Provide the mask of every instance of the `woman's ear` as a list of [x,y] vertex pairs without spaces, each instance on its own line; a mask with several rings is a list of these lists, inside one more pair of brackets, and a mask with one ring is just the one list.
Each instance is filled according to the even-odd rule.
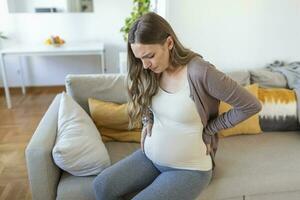
[[169,50],[171,50],[173,48],[174,44],[173,38],[170,36],[168,36],[166,42]]

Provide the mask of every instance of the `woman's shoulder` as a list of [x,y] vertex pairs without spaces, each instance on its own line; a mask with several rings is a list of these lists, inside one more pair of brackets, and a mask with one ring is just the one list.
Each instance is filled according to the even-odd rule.
[[189,61],[188,66],[187,64],[187,69],[188,73],[190,76],[191,77],[197,76],[198,77],[206,74],[207,70],[211,69],[215,69],[216,67],[212,64],[209,62],[198,56],[195,57]]

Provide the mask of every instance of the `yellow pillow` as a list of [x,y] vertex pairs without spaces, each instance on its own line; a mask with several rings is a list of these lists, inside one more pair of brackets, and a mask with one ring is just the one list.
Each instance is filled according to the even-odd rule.
[[[246,120],[242,122],[231,128],[226,129],[222,130],[218,133],[220,137],[224,137],[233,135],[246,134],[257,134],[261,133],[261,130],[259,122],[259,114],[257,113]],[[253,84],[244,87],[245,89],[257,98],[258,98],[258,84]],[[219,115],[231,109],[233,107],[228,104],[222,101],[220,102],[219,111]]]
[[112,141],[129,142],[140,142],[141,128],[141,120],[137,120],[136,126],[131,130],[128,129],[129,117],[127,112],[128,104],[119,104],[111,102],[107,102],[95,99],[89,98],[88,100],[89,108],[91,116],[99,131],[104,142]]

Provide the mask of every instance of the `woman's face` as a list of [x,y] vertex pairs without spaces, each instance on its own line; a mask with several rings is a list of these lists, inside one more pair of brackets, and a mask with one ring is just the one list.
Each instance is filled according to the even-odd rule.
[[154,72],[155,73],[160,73],[162,72],[170,66],[169,53],[173,46],[173,41],[171,37],[169,36],[166,41],[162,44],[145,44],[137,43],[131,44],[131,48],[133,52],[135,57],[141,60],[143,65],[144,69],[148,69],[148,68]]

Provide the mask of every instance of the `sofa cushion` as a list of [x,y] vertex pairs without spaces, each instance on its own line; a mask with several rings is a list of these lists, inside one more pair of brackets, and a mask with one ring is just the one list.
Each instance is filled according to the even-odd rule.
[[140,148],[140,144],[138,143],[132,143],[114,142],[106,142],[105,145],[107,149],[111,159],[111,163],[113,164],[129,155],[135,151]]
[[267,69],[263,68],[262,69],[258,69],[250,70],[249,71],[251,75],[250,79],[251,83],[258,83],[260,87],[268,88],[272,87],[281,88],[287,88],[287,81],[284,75],[278,72],[273,72]]
[[[57,195],[57,200],[95,200],[93,189],[92,182],[96,176],[77,177],[70,174],[66,172],[63,172],[61,179],[58,186]],[[136,143],[114,142],[107,142],[105,144],[109,154],[112,164],[113,164],[129,155],[135,151],[140,148],[140,144]],[[135,194],[129,194],[126,199],[130,199]]]
[[[67,75],[65,82],[66,88],[67,93],[72,96],[75,101],[79,103],[82,108],[89,114],[88,102],[88,98],[100,99],[100,100],[113,102],[118,103],[126,103],[128,100],[128,96],[126,87],[127,83],[126,74],[105,74],[83,75],[74,75],[70,74],[72,75]],[[242,85],[248,85],[250,82],[250,76],[249,72],[245,70],[241,71],[228,72],[229,77],[230,77],[237,82]]]
[[247,200],[299,200],[300,198],[300,192],[299,190],[297,191],[293,191],[277,192],[266,194],[250,195],[245,198]]
[[275,192],[282,192],[300,190],[300,160],[298,159],[300,150],[300,132],[270,132],[257,135],[248,135],[229,137],[220,139],[219,149],[216,155],[216,171],[214,179],[202,194],[200,200],[215,199],[224,199],[238,196],[260,194],[267,194]]
[[77,177],[70,174],[66,172],[63,172],[57,189],[57,195],[56,199],[59,200],[95,200],[95,198],[93,190],[93,181],[96,176]]
[[[284,193],[290,191],[295,191],[300,190],[300,162],[297,158],[300,151],[300,132],[270,132],[257,135],[244,135],[224,138],[220,139],[220,145],[216,157],[216,171],[215,176],[211,183],[202,193],[198,200],[242,200],[243,195],[250,196],[254,198],[253,195],[264,195],[271,194],[275,192],[280,192]],[[87,193],[92,193],[92,184],[93,178],[68,176],[63,175],[60,183],[58,187],[58,199],[75,199],[76,196],[81,197]],[[109,142],[106,145],[113,164],[127,155],[139,148],[139,144],[131,143]],[[66,187],[68,191],[73,188],[72,193],[62,190]],[[72,194],[72,198],[60,198],[68,196]],[[82,200],[87,199],[92,195],[87,195],[87,198],[82,198]],[[75,190],[80,185],[82,189]]]
[[128,129],[129,122],[128,107],[128,103],[120,104],[98,100],[97,99],[89,98],[88,100],[90,113],[92,118],[98,129],[104,142],[113,141],[131,142],[135,142],[139,143],[141,139],[141,130],[142,124],[140,119],[136,121],[134,129]]
[[127,83],[126,80],[126,76],[123,74],[98,74],[94,75],[68,75],[66,78],[66,90],[69,95],[72,96],[75,101],[79,103],[82,108],[89,114],[88,103],[88,98],[100,99],[104,101],[109,101],[117,103],[124,103],[128,101],[128,97],[126,87]]
[[[59,182],[56,199],[59,200],[95,200],[95,197],[93,189],[93,181],[96,176],[76,177],[66,172],[64,172],[61,177],[61,181]],[[124,196],[124,200],[129,200],[133,198],[138,192],[134,192]]]

